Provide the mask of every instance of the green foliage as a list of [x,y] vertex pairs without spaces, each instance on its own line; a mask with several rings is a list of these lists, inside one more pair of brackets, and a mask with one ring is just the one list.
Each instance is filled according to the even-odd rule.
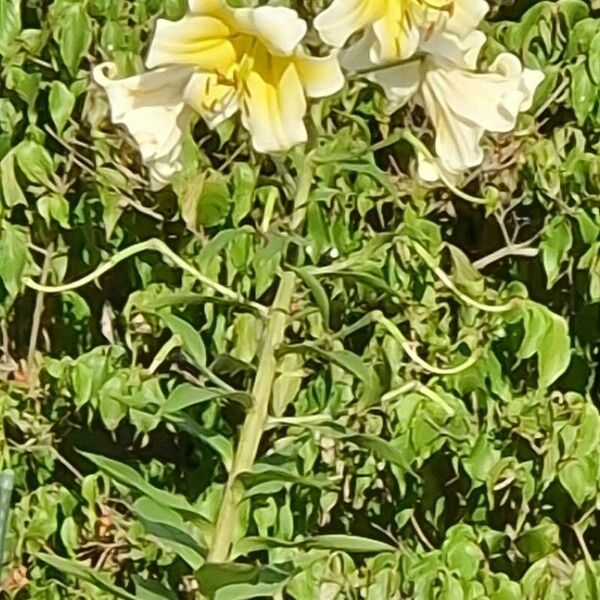
[[[184,168],[171,188],[152,194],[132,140],[109,122],[106,97],[90,83],[90,67],[111,58],[124,74],[138,72],[155,17],[181,15],[183,0],[0,0],[0,416],[0,471],[13,471],[14,487],[3,561],[3,597],[16,599],[105,598],[272,598],[557,599],[597,599],[600,587],[600,424],[597,363],[600,287],[600,15],[580,0],[496,3],[490,25],[489,61],[504,47],[547,74],[531,115],[523,116],[517,133],[486,138],[486,162],[469,180],[466,192],[494,200],[493,206],[474,205],[444,188],[425,188],[415,179],[415,155],[402,136],[402,125],[419,115],[385,113],[380,93],[353,80],[342,93],[313,107],[311,126],[316,136],[304,230],[294,230],[293,204],[307,152],[301,148],[276,159],[254,155],[242,130],[227,122],[214,134],[199,121],[185,139]],[[239,510],[231,525],[234,563],[212,564],[205,559],[262,358],[268,312],[283,272],[294,273],[296,281],[283,343],[277,348],[271,407],[256,463],[237,477],[233,491]],[[32,289],[32,280],[54,286],[76,281],[108,262],[110,268],[84,285],[55,295]],[[110,263],[119,252],[155,238],[166,243],[171,256],[154,243]],[[326,4],[316,1],[289,3],[311,16]]]

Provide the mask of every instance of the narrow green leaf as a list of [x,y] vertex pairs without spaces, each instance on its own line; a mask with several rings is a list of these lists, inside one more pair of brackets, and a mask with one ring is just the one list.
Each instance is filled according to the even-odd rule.
[[136,591],[136,598],[139,600],[177,600],[178,598],[176,593],[166,588],[157,582],[145,580],[134,574],[133,579]]
[[317,278],[304,268],[293,269],[309,288],[322,315],[325,327],[329,329],[330,319],[330,308],[329,299],[325,290]]
[[184,352],[194,365],[202,367],[206,365],[206,351],[204,343],[199,333],[187,321],[172,314],[166,310],[160,310],[159,315],[172,332],[180,338]]
[[112,583],[108,575],[95,570],[77,561],[69,559],[65,559],[57,556],[45,553],[37,553],[36,557],[56,569],[61,573],[73,576],[80,581],[84,581],[93,585],[102,591],[108,593],[121,600],[139,600],[139,598],[120,588]]
[[170,549],[181,557],[191,567],[196,570],[202,566],[207,549],[202,546],[190,535],[188,527],[179,513],[165,507],[148,497],[142,497],[135,502],[133,506],[134,512],[141,520],[149,534],[159,539]]
[[141,493],[151,498],[160,504],[171,509],[191,513],[199,516],[205,518],[203,514],[201,513],[183,497],[157,488],[146,481],[143,478],[136,470],[115,460],[102,456],[85,452],[79,452],[105,473],[120,483]]
[[4,547],[4,542],[6,535],[9,513],[11,502],[14,480],[14,472],[8,470],[0,472],[0,572],[3,561]]

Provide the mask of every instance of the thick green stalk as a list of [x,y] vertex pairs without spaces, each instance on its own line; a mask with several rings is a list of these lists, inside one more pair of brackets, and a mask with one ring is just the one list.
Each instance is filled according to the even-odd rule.
[[242,473],[249,470],[254,464],[268,414],[277,365],[276,352],[278,346],[283,342],[286,325],[296,281],[295,273],[287,272],[282,274],[276,298],[272,307],[259,359],[259,365],[252,392],[253,404],[248,412],[241,432],[238,446],[233,464],[225,490],[215,528],[212,545],[208,557],[208,561],[217,563],[226,562],[229,558],[237,517],[237,509],[240,498],[236,492],[236,479]]
[[[260,443],[268,417],[273,387],[277,369],[276,350],[283,341],[297,276],[291,272],[284,272],[281,276],[276,298],[270,310],[262,345],[257,372],[252,391],[253,403],[247,414],[241,432],[234,460],[224,492],[208,556],[208,562],[221,563],[229,561],[234,534],[234,530],[238,520],[238,508],[243,492],[237,479],[240,474],[251,469],[256,459]],[[312,157],[308,153],[298,175],[297,187],[291,223],[292,231],[299,230],[303,225],[313,177]]]

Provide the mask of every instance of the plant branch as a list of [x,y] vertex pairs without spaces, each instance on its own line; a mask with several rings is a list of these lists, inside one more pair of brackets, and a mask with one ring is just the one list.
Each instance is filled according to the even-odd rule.
[[498,261],[510,256],[517,256],[533,258],[539,255],[539,249],[530,247],[506,246],[474,262],[472,266],[478,270],[481,270]]
[[479,358],[479,354],[475,352],[463,363],[457,367],[449,368],[441,368],[430,364],[420,357],[414,349],[412,344],[405,338],[393,322],[382,315],[377,317],[377,322],[383,326],[402,347],[408,356],[418,365],[424,370],[436,375],[446,376],[458,374],[466,370],[475,364]]
[[[37,377],[37,369],[35,357],[44,307],[44,291],[38,290],[36,296],[35,304],[32,321],[27,358],[27,375],[29,383],[29,394],[31,395],[36,385]],[[49,276],[53,254],[53,246],[51,246],[45,254],[41,275],[41,283],[45,284]]]

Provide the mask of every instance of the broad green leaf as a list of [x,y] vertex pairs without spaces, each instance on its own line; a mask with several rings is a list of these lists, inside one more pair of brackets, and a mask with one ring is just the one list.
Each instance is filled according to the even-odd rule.
[[254,170],[249,164],[241,162],[236,162],[233,168],[233,184],[234,188],[233,199],[233,212],[232,217],[234,224],[238,225],[251,211],[253,202],[256,183],[256,176]]
[[21,29],[21,4],[20,0],[0,0],[0,55],[6,54]]
[[591,113],[598,99],[598,89],[594,84],[590,77],[586,63],[581,63],[571,67],[571,72],[572,82],[571,86],[572,104],[579,124],[583,124]]
[[542,253],[544,267],[546,272],[548,281],[547,285],[550,289],[558,279],[560,275],[560,270],[562,265],[567,258],[572,246],[573,242],[570,224],[566,218],[562,216],[556,216],[545,229],[540,249]]
[[588,67],[592,79],[596,85],[600,85],[600,31],[592,39],[589,51],[588,60]]
[[15,156],[14,151],[9,151],[0,162],[0,194],[7,206],[11,207],[20,204],[26,205],[27,201],[15,175]]
[[559,469],[559,479],[562,485],[567,491],[578,506],[582,507],[585,501],[592,498],[597,495],[598,489],[597,477],[598,465],[598,457],[593,455],[570,460]]
[[571,347],[568,326],[565,319],[553,313],[545,306],[529,301],[523,301],[517,312],[518,316],[523,319],[523,324],[525,332],[518,354],[518,358],[530,358],[537,353],[538,359],[539,385],[543,387],[548,387],[558,379],[567,369],[571,361]]
[[0,276],[7,290],[11,296],[16,297],[21,287],[22,278],[25,272],[30,259],[25,236],[22,232],[4,220],[4,227],[0,234]]
[[223,222],[230,209],[231,197],[228,187],[225,181],[215,177],[211,180],[205,181],[198,199],[197,210],[197,224],[206,227],[213,227]]
[[542,523],[526,531],[520,535],[516,541],[516,546],[529,560],[536,561],[550,554],[560,546],[559,528],[556,524],[548,520],[543,520]]
[[600,227],[596,221],[584,210],[580,208],[576,216],[583,241],[587,244],[591,244],[596,241],[600,232]]
[[53,81],[50,85],[50,89],[48,98],[50,114],[58,132],[61,133],[69,119],[73,110],[75,103],[75,96],[63,82],[59,81]]
[[24,141],[15,148],[15,158],[20,169],[30,182],[51,186],[51,179],[54,169],[52,158],[46,149],[41,145],[33,141]]
[[85,3],[75,0],[59,12],[57,27],[55,34],[59,47],[61,56],[71,75],[76,75],[81,61],[85,56],[92,40],[92,24],[86,10]]

